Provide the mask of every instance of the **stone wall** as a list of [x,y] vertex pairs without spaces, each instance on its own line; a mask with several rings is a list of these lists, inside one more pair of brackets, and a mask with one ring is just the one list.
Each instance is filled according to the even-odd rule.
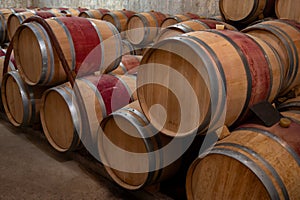
[[138,12],[153,10],[159,11],[165,13],[174,14],[178,14],[188,12],[196,13],[203,16],[212,16],[219,15],[219,11],[218,4],[219,0],[32,0],[34,5],[40,7],[76,7],[99,8],[106,8],[112,10],[124,9],[131,10]]
[[0,8],[8,8],[10,7],[23,8],[27,7],[32,6],[33,2],[33,0],[1,0],[0,3]]

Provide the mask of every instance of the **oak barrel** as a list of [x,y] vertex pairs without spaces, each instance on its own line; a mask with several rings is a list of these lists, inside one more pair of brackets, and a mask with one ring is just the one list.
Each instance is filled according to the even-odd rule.
[[82,8],[78,7],[80,8],[73,8],[61,9],[61,13],[68,14],[75,17],[78,17],[81,12],[89,10],[86,8]]
[[223,18],[228,22],[243,24],[249,24],[257,20],[273,16],[275,13],[274,9],[275,5],[275,0],[242,0],[244,1],[238,0],[220,0],[219,2],[219,6],[220,12]]
[[170,136],[186,135],[196,132],[203,133],[209,128],[217,128],[223,122],[228,126],[235,126],[246,118],[249,107],[261,101],[266,100],[272,102],[278,91],[279,83],[274,83],[281,75],[281,69],[279,60],[273,55],[273,51],[269,49],[265,50],[252,38],[242,33],[226,30],[222,31],[214,30],[208,30],[189,33],[181,36],[176,36],[159,42],[144,55],[138,70],[137,86],[138,96],[143,111],[150,122],[161,132]]
[[100,8],[98,9],[90,9],[86,11],[81,12],[79,15],[79,17],[90,18],[98,19],[101,20],[104,14],[109,13],[107,12],[111,12],[109,10]]
[[103,15],[102,20],[108,21],[109,22],[113,24],[118,30],[121,33],[127,30],[127,23],[129,18],[135,14],[137,14],[133,11],[127,10],[123,9],[123,10],[112,11],[107,13]]
[[115,70],[110,73],[113,74],[118,75],[131,74],[136,74],[137,72],[138,67],[139,67],[142,56],[130,55],[123,55],[122,58],[120,65]]
[[190,20],[186,21],[173,25],[166,27],[164,28],[166,29],[162,29],[157,38],[156,41],[157,42],[167,38],[170,37],[186,33],[190,32],[203,30],[208,29],[216,29],[216,26],[219,25],[224,25],[224,28],[230,30],[237,30],[236,28],[224,22],[219,21],[215,20],[207,19],[200,19],[198,20]]
[[7,28],[9,39],[11,40],[15,33],[18,27],[28,18],[32,16],[37,16],[41,17],[45,19],[53,17],[58,17],[63,15],[59,13],[55,13],[44,11],[26,11],[28,12],[15,13],[11,14],[8,19],[7,22]]
[[[52,29],[59,42],[66,59],[72,71],[78,76],[82,76],[93,73],[96,71],[109,72],[118,67],[121,60],[122,49],[121,48],[121,39],[119,34],[115,27],[110,23],[104,21],[87,18],[73,17],[60,17],[56,18],[45,19]],[[35,22],[23,24],[18,28],[14,42],[15,59],[19,67],[20,72],[26,83],[33,85],[39,84],[42,85],[57,85],[67,81],[66,75],[59,61],[57,54],[53,48],[48,35],[42,26]]]
[[[131,95],[135,90],[136,80],[135,76],[114,76],[105,74],[100,76],[94,75],[76,79],[76,87],[78,88],[75,92],[69,83],[64,84],[50,89],[44,93],[42,101],[41,118],[42,126],[46,137],[52,147],[58,151],[63,152],[77,149],[80,145],[80,139],[81,139],[90,144],[90,142],[95,142],[97,130],[102,119],[113,111],[114,111],[128,104],[136,98],[136,95]],[[82,98],[83,104],[78,104],[82,101],[78,98]]]
[[134,45],[142,46],[146,46],[152,43],[158,35],[160,31],[162,22],[168,17],[168,16],[160,12],[151,11],[149,12],[145,12],[136,14],[129,18],[128,23],[128,29],[126,33],[127,39]]
[[14,13],[21,12],[25,11],[25,9],[10,9],[2,8],[4,9],[0,9],[0,45],[10,41],[9,40],[7,30],[7,19],[9,18],[10,14]]
[[157,183],[165,179],[170,177],[178,172],[180,165],[180,160],[169,165],[165,165],[168,159],[168,153],[164,151],[163,147],[168,144],[173,139],[156,132],[156,131],[145,117],[142,112],[138,101],[136,101],[114,112],[103,120],[101,123],[101,128],[98,133],[98,149],[101,161],[104,165],[106,170],[110,176],[117,184],[126,189],[132,190],[136,190],[152,184]]
[[199,15],[188,13],[184,14],[180,14],[167,17],[162,23],[161,27],[164,28],[166,28],[167,27],[181,22],[190,20],[195,19],[200,19],[201,17]]
[[257,124],[246,124],[231,133],[231,135],[217,143],[209,153],[204,157],[196,159],[190,168],[187,177],[186,186],[188,199],[251,199],[300,199],[300,134],[300,115],[291,122],[289,128],[284,128],[278,123],[273,126],[268,128]]
[[291,89],[300,84],[300,52],[300,42],[299,44],[300,36],[300,23],[295,22],[295,21],[279,19],[280,20],[272,20],[266,21],[250,26],[243,30],[243,32],[260,38],[264,40],[272,46],[278,53],[284,65],[284,83],[282,88],[281,95],[288,93]]
[[299,11],[300,3],[299,1],[291,0],[276,0],[275,3],[275,11],[278,18],[282,18],[286,19],[295,20],[299,22],[300,22],[300,15]]
[[34,87],[28,86],[22,79],[18,71],[11,71],[4,75],[1,87],[1,92],[2,102],[4,106],[5,112],[9,120],[13,125],[17,127],[24,126],[28,126],[36,124],[40,122],[39,114],[42,95],[46,88]]

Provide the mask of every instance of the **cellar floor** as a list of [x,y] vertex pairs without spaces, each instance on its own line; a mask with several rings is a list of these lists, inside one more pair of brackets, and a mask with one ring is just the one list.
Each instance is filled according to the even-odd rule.
[[42,136],[34,131],[23,129],[17,129],[0,117],[0,200],[13,199],[90,199],[137,199],[129,193],[115,185],[107,179],[100,176],[96,176],[87,170],[79,163],[73,160],[67,155],[58,153],[50,147]]

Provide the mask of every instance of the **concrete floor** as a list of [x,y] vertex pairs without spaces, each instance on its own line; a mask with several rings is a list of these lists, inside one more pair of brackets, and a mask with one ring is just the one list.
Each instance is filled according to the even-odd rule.
[[145,199],[143,198],[138,198],[130,193],[120,188],[105,178],[101,177],[89,172],[79,163],[71,159],[68,155],[59,153],[54,150],[48,144],[45,138],[38,133],[29,129],[19,129],[14,127],[4,120],[2,115],[0,118],[0,200],[13,199],[76,199]]

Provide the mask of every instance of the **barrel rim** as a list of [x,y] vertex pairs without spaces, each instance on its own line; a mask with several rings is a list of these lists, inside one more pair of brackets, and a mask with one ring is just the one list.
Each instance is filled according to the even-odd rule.
[[[18,71],[10,71],[4,75],[2,82],[1,91],[2,102],[5,110],[5,112],[9,120],[13,125],[17,127],[28,126],[30,123],[30,115],[32,115],[32,105],[27,93],[29,88],[26,89],[26,87],[20,76]],[[22,122],[20,123],[16,121],[10,111],[6,97],[6,84],[9,77],[12,77],[15,81],[19,88],[20,88],[19,93],[22,100],[23,106],[22,105],[23,111]]]
[[[154,44],[153,48],[149,49],[147,52],[143,57],[141,62],[141,66],[147,61],[144,60],[146,60],[151,56],[154,51],[167,43],[172,41],[173,43],[176,42],[187,45],[187,47],[194,51],[196,54],[201,55],[201,59],[205,59],[205,62],[210,63],[211,63],[210,67],[211,65],[215,66],[215,64],[212,60],[208,58],[204,52],[204,51],[199,45],[195,45],[195,43],[190,40],[187,39],[190,37],[187,37],[183,35],[184,36],[177,36],[165,39],[155,44]],[[201,129],[208,126],[211,119],[211,108],[210,106],[208,110],[208,111],[203,119],[204,123],[198,125],[203,125],[201,126],[194,127],[194,130],[192,130],[183,134],[179,134],[164,128],[163,128],[159,131],[168,136],[173,137],[176,135],[176,137],[184,137],[187,135],[193,134],[194,132],[198,132],[200,128]],[[148,119],[150,118],[149,114],[147,111],[148,108],[145,108],[145,107],[140,97],[140,93],[141,89],[139,86],[137,89],[138,98],[139,96],[138,100],[141,106],[143,112],[147,118]],[[207,68],[209,76],[210,74],[210,79],[213,80],[213,78],[211,77],[216,77],[213,72],[211,68]],[[212,84],[211,88],[219,88],[218,85],[215,85],[217,81],[210,81],[210,84]],[[140,78],[139,79],[140,75],[137,78],[137,84],[139,84]],[[139,68],[140,71],[142,67]],[[154,127],[156,126],[153,123]],[[212,99],[213,97],[209,98]],[[211,106],[211,102],[210,105]]]
[[[137,111],[139,113],[139,111],[132,109],[121,108],[121,109],[112,113],[101,121],[100,125],[102,134],[99,134],[99,130],[98,133],[98,139],[97,139],[99,155],[106,170],[111,177],[117,184],[125,188],[126,189],[133,190],[137,190],[145,187],[149,182],[150,184],[155,174],[155,172],[151,171],[147,173],[147,177],[144,182],[139,185],[135,186],[136,185],[131,185],[122,180],[115,172],[116,169],[114,169],[109,166],[107,166],[108,162],[106,156],[105,150],[102,147],[104,146],[99,144],[99,140],[100,142],[103,134],[105,135],[105,131],[104,130],[106,125],[109,120],[115,117],[120,117],[130,123],[137,131],[142,137],[138,138],[143,140],[144,145],[146,151],[149,152],[153,152],[154,148],[151,144],[151,140],[145,135],[144,136],[144,131],[143,124],[142,124],[135,118],[131,115],[127,115],[124,111],[131,112],[135,114],[146,123],[149,121],[147,119],[145,122],[145,118],[140,116],[140,114],[136,114]],[[149,157],[149,169],[150,169],[156,166],[156,160],[150,157],[150,154]],[[131,172],[126,172],[129,173]]]
[[[47,140],[54,149],[60,152],[66,152],[74,150],[74,144],[76,149],[76,147],[80,142],[79,135],[77,131],[78,130],[80,130],[79,125],[79,118],[76,107],[73,103],[72,99],[68,96],[67,91],[72,95],[73,91],[72,89],[68,90],[68,87],[63,87],[63,85],[52,88],[51,88],[44,92],[43,96],[42,97],[42,103],[40,111],[41,124],[42,124],[44,134],[47,139]],[[74,126],[73,136],[72,141],[69,146],[70,147],[64,148],[62,147],[57,144],[53,139],[47,127],[48,127],[45,120],[45,111],[44,111],[46,99],[48,95],[51,92],[56,92],[64,101],[69,109],[70,115],[72,119],[72,122]]]
[[258,7],[258,3],[259,4],[257,0],[255,0],[253,1],[253,5],[251,11],[244,15],[244,17],[237,19],[233,19],[229,17],[228,16],[227,11],[226,13],[223,5],[223,0],[220,0],[219,3],[219,8],[221,12],[222,17],[228,21],[238,23],[246,23],[254,17],[252,15],[256,13]]
[[[21,33],[24,29],[27,29],[32,33],[36,40],[38,44],[40,51],[39,50],[39,55],[34,55],[37,56],[41,56],[41,68],[39,73],[41,77],[36,78],[36,80],[32,80],[27,76],[22,67],[20,61],[19,51],[14,50],[14,55],[20,74],[24,80],[28,85],[34,85],[38,84],[41,80],[40,78],[45,75],[46,77],[44,69],[47,68],[48,61],[47,48],[45,41],[44,41],[42,36],[35,27],[36,27],[37,23],[25,23],[20,26],[16,31],[14,38],[19,37]],[[19,45],[17,39],[14,39],[13,42],[14,49],[19,49],[15,47]]]

